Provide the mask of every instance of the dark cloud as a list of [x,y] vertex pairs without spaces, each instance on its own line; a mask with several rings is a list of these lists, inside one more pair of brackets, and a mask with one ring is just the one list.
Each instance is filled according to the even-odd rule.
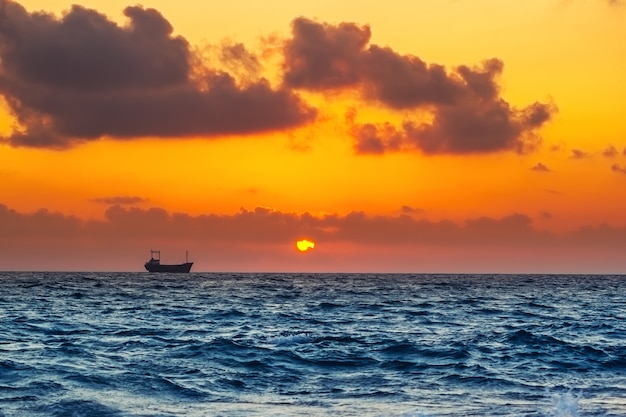
[[95,10],[74,5],[61,19],[44,13],[29,13],[19,4],[10,0],[0,0],[0,91],[21,128],[2,141],[17,146],[65,148],[79,142],[107,137],[115,138],[209,136],[249,133],[289,128],[311,121],[317,112],[294,93],[294,89],[316,91],[351,88],[361,92],[364,99],[404,113],[405,121],[401,125],[357,123],[352,116],[350,127],[356,153],[381,153],[393,151],[416,150],[429,154],[493,153],[506,150],[523,153],[534,150],[540,142],[538,131],[557,111],[553,104],[536,103],[522,108],[513,107],[501,97],[498,79],[503,70],[503,62],[495,57],[475,66],[461,65],[453,68],[427,63],[415,56],[399,54],[390,48],[370,44],[371,32],[369,26],[352,23],[326,24],[299,17],[292,22],[292,36],[284,44],[283,86],[275,88],[258,76],[262,69],[259,59],[241,43],[224,42],[215,54],[220,63],[213,68],[205,67],[184,38],[174,35],[172,26],[158,11],[137,6],[125,9],[128,25],[120,26]]
[[136,89],[177,85],[188,81],[189,65],[189,46],[182,37],[172,37],[172,27],[156,10],[137,7],[127,7],[123,13],[131,20],[126,28],[120,28],[98,12],[75,5],[61,20],[42,13],[29,14],[17,3],[7,0],[3,0],[2,27],[1,31],[3,68],[14,80],[28,85],[35,84],[77,91]]
[[610,167],[612,171],[624,174],[626,174],[626,166],[623,166],[618,164],[614,164]]
[[591,155],[590,153],[583,150],[577,149],[573,149],[571,154],[571,158],[574,159],[584,159],[590,157]]
[[[16,146],[63,148],[84,140],[91,140],[107,136],[122,138],[149,136],[163,137],[206,136],[254,132],[288,128],[311,120],[316,112],[286,88],[277,90],[263,79],[241,85],[229,72],[193,67],[194,60],[186,39],[173,35],[170,23],[156,10],[129,6],[124,12],[130,22],[123,28],[96,11],[74,5],[61,19],[41,12],[29,13],[19,4],[10,0],[0,0],[0,91],[23,129],[3,140]],[[258,61],[240,45],[236,44],[223,49],[222,59],[251,71],[258,67]]]
[[224,65],[228,71],[236,75],[238,79],[245,79],[247,80],[256,78],[262,69],[262,64],[254,53],[248,51],[244,44],[240,43],[228,43],[226,42],[221,45],[220,52],[220,60]]
[[432,123],[420,123],[405,121],[400,129],[390,124],[352,124],[351,129],[355,142],[355,152],[360,153],[381,154],[385,152],[406,149],[419,150],[426,154],[459,154],[488,153],[509,150],[522,154],[534,151],[539,146],[540,138],[534,134],[535,129],[549,119],[553,110],[550,105],[536,103],[520,111],[512,109],[506,102],[499,101],[474,105],[468,102],[452,106],[443,106],[437,110]]
[[[157,238],[164,241],[181,239],[224,244],[239,242],[262,244],[273,244],[283,242],[292,242],[296,237],[305,235],[317,240],[328,242],[352,242],[369,245],[440,244],[450,245],[481,244],[554,243],[556,237],[534,228],[530,217],[523,214],[514,214],[500,218],[482,217],[467,220],[461,223],[446,220],[432,221],[405,214],[394,216],[373,216],[360,212],[352,212],[345,215],[331,214],[316,217],[310,214],[287,213],[260,207],[252,210],[242,209],[233,215],[202,215],[194,216],[182,213],[170,213],[160,208],[143,209],[135,207],[110,206],[106,211],[104,220],[84,220],[43,209],[31,214],[20,213],[0,204],[0,226],[3,231],[1,239],[10,240],[16,237],[35,236],[78,237],[100,239],[121,239],[125,237],[140,240]],[[406,208],[409,214],[416,214],[418,210]],[[626,234],[621,237],[626,244]]]
[[545,172],[543,173],[551,172],[551,171],[545,164],[541,163],[536,163],[538,164],[534,166],[530,169],[537,172]]
[[74,237],[84,233],[84,223],[76,217],[53,212],[43,209],[37,211],[33,213],[20,213],[0,203],[0,228],[2,232],[0,239],[5,240],[12,240],[16,238],[53,238]]
[[357,154],[382,154],[388,151],[397,151],[401,149],[405,143],[411,142],[405,132],[399,130],[393,125],[389,123],[381,124],[366,123],[361,125],[352,125],[352,134],[354,138],[354,149]]
[[320,91],[345,87],[360,88],[366,98],[396,110],[414,112],[414,118],[423,113],[430,113],[433,117],[431,122],[417,122],[409,117],[400,128],[390,124],[354,123],[355,116],[349,117],[356,153],[379,153],[409,149],[416,149],[428,154],[445,153],[486,153],[510,150],[520,153],[534,150],[541,140],[536,132],[557,112],[554,104],[535,103],[522,109],[515,108],[501,98],[498,78],[503,70],[503,62],[498,59],[490,59],[475,67],[462,65],[450,70],[441,65],[427,63],[415,56],[398,54],[390,48],[369,44],[371,33],[369,27],[348,23],[332,25],[299,18],[292,23],[292,39],[288,40],[285,47],[284,81],[289,87]]
[[615,146],[611,145],[609,145],[602,153],[603,156],[609,158],[613,158],[619,155],[619,153]]
[[424,210],[420,208],[416,208],[411,206],[404,205],[400,207],[400,212],[401,214],[410,215],[419,214],[424,212]]
[[361,26],[351,23],[342,23],[338,25],[323,24],[304,18],[297,18],[292,23],[292,38],[286,44],[284,49],[285,65],[284,82],[291,87],[313,89],[311,90],[344,87],[358,83],[362,79],[361,63],[363,52],[370,40],[371,32],[368,26]]
[[372,44],[363,54],[363,80],[368,97],[378,100],[384,104],[396,109],[403,109],[432,104],[446,104],[455,102],[463,93],[463,89],[459,82],[449,77],[443,66],[427,64],[417,57],[400,55],[387,47],[383,48]]
[[565,143],[557,143],[559,144],[554,144],[550,146],[549,150],[552,152],[561,152],[566,150],[566,146]]
[[[415,215],[373,216],[360,212],[314,216],[310,214],[286,213],[265,208],[243,209],[232,215],[192,215],[168,212],[160,208],[110,207],[102,220],[81,220],[75,217],[43,210],[32,213],[21,213],[0,204],[0,261],[5,268],[38,268],[48,270],[53,266],[59,269],[102,269],[123,268],[127,270],[139,270],[149,248],[162,249],[168,256],[185,248],[208,263],[198,262],[198,268],[229,270],[277,270],[292,250],[294,240],[306,236],[318,243],[320,255],[328,247],[324,261],[316,264],[307,264],[306,268],[339,270],[364,268],[365,262],[376,260],[377,269],[394,270],[398,265],[396,261],[405,262],[408,269],[424,271],[424,261],[437,254],[446,256],[435,268],[439,271],[447,271],[456,260],[482,256],[482,272],[507,267],[516,256],[522,256],[521,270],[532,270],[529,265],[541,268],[536,261],[542,259],[552,268],[564,272],[563,261],[568,259],[566,271],[578,268],[587,258],[592,271],[598,271],[598,259],[605,259],[623,267],[623,254],[620,250],[626,243],[626,228],[603,225],[585,227],[572,232],[558,235],[536,229],[530,218],[523,214],[513,214],[499,218],[481,217],[461,222],[428,220]],[[333,250],[343,245],[359,248],[359,255],[346,265],[346,254]],[[287,268],[303,269],[302,263],[291,263]],[[503,262],[493,263],[495,254]]]
[[382,48],[372,44],[364,55],[364,82],[368,97],[378,100],[384,104],[396,109],[405,109],[431,105],[452,105],[465,99],[492,100],[496,98],[499,90],[495,79],[502,73],[503,65],[502,61],[495,59],[485,61],[481,66],[474,68],[466,66],[461,66],[451,73],[447,72],[444,66],[436,64],[428,64],[417,57],[408,55],[400,55],[388,47]]
[[304,18],[297,18],[292,23],[292,38],[286,42],[285,50],[284,81],[289,87],[322,90],[363,84],[370,97],[379,101],[393,108],[409,108],[425,104],[453,103],[463,96],[469,94],[488,99],[496,96],[498,91],[494,78],[501,73],[503,66],[502,62],[496,59],[488,60],[480,68],[458,67],[456,73],[449,75],[443,66],[435,64],[428,65],[418,57],[398,54],[390,48],[369,44],[371,33],[369,26],[362,26],[352,23],[343,23],[336,25],[317,22]]
[[411,142],[415,143],[417,147],[426,153],[486,153],[509,150],[519,153],[527,153],[535,150],[539,144],[539,139],[533,132],[550,118],[554,110],[550,105],[536,103],[521,110],[512,109],[504,100],[498,100],[481,103],[464,102],[454,106],[445,106],[437,110],[432,124],[406,122],[403,127]]
[[148,200],[144,198],[136,196],[113,196],[109,197],[103,197],[95,198],[91,200],[96,203],[110,205],[131,205],[143,203],[147,202]]

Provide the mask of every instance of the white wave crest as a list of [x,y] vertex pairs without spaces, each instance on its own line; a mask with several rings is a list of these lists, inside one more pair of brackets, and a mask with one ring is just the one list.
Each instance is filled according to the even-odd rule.
[[563,394],[553,395],[552,399],[553,407],[553,417],[579,417],[579,399],[581,398],[570,393],[565,393]]
[[274,345],[290,345],[310,342],[314,339],[313,336],[307,333],[298,333],[296,334],[290,334],[272,337],[267,340]]

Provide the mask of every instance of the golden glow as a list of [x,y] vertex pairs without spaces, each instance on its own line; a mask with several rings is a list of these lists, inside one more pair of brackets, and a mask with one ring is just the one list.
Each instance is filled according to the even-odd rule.
[[[613,41],[626,36],[623,20],[626,9],[603,2],[549,2],[534,0],[516,4],[494,0],[482,0],[480,9],[468,2],[411,2],[391,0],[385,8],[324,0],[305,5],[269,0],[279,8],[247,0],[238,0],[239,7],[193,2],[184,8],[169,0],[150,0],[141,4],[158,9],[193,46],[218,43],[227,36],[255,51],[257,37],[274,33],[289,37],[289,23],[297,16],[306,16],[335,24],[344,21],[371,25],[372,44],[388,45],[391,49],[451,68],[461,64],[473,66],[490,57],[503,59],[505,66],[501,78],[502,96],[516,107],[552,98],[560,113],[540,132],[544,145],[537,153],[521,156],[511,152],[488,155],[427,156],[416,153],[355,156],[345,116],[349,109],[355,110],[357,123],[389,121],[399,126],[406,115],[366,104],[356,93],[304,94],[306,101],[321,111],[317,122],[292,131],[223,138],[115,140],[103,139],[63,151],[49,151],[0,145],[0,203],[24,212],[44,208],[83,217],[101,217],[106,207],[98,199],[120,196],[141,197],[140,207],[160,207],[169,211],[196,215],[209,213],[230,214],[242,208],[273,207],[282,212],[397,214],[402,207],[425,219],[462,221],[481,216],[497,217],[520,211],[534,218],[545,212],[553,215],[544,221],[546,229],[559,230],[600,222],[624,224],[625,199],[617,200],[614,191],[622,189],[626,176],[610,166],[626,167],[626,119],[622,118],[620,98],[625,96],[626,45]],[[58,15],[75,3],[98,10],[123,24],[127,20],[121,11],[130,3],[124,0],[20,0],[28,10],[46,10]],[[9,133],[16,122],[5,103],[0,103],[0,137]],[[591,156],[577,160],[570,156],[573,149],[583,150]],[[601,154],[611,144],[619,153],[611,159]],[[539,162],[551,169],[547,174],[531,171]],[[167,166],[155,162],[168,155]],[[418,25],[414,16],[429,16]],[[206,15],[216,19],[207,26]],[[271,74],[262,74],[273,80],[280,76]],[[589,200],[598,204],[580,204]]]
[[[499,58],[505,65],[499,80],[500,96],[516,109],[536,102],[553,102],[560,111],[537,133],[543,146],[524,156],[513,151],[481,154],[428,155],[415,151],[356,156],[347,114],[354,114],[354,123],[390,123],[397,127],[417,116],[409,110],[390,109],[371,100],[358,88],[327,92],[295,91],[319,112],[316,121],[290,130],[239,135],[160,139],[156,138],[97,139],[63,151],[11,146],[3,141],[20,123],[0,94],[0,208],[29,214],[44,209],[83,219],[105,219],[110,206],[126,197],[135,203],[118,203],[126,209],[148,210],[153,207],[190,216],[229,216],[263,206],[296,218],[304,213],[319,217],[339,218],[352,213],[356,223],[361,215],[379,217],[381,231],[387,218],[406,216],[421,222],[454,222],[461,230],[468,220],[501,218],[516,213],[528,216],[533,228],[552,233],[570,233],[586,226],[626,227],[626,124],[622,101],[626,94],[626,44],[615,39],[626,39],[626,8],[622,2],[600,1],[530,0],[523,2],[480,0],[476,2],[448,2],[389,0],[383,8],[375,2],[325,0],[302,2],[236,0],[232,2],[173,2],[169,0],[146,0],[139,3],[158,10],[190,44],[192,51],[218,45],[225,39],[241,43],[263,63],[260,75],[279,88],[283,69],[274,62],[280,59],[279,41],[290,36],[290,22],[299,15],[335,25],[345,21],[371,26],[371,43],[452,70],[459,65],[476,66],[486,59]],[[280,237],[280,252],[300,268],[307,263],[341,270],[344,254],[359,266],[366,246],[355,229],[339,243],[320,233],[322,248],[304,237],[292,246],[291,239],[312,229],[293,228]],[[74,3],[98,10],[123,25],[128,22],[122,10],[133,2],[126,0],[16,0],[30,11],[43,10],[59,15]],[[447,249],[435,248],[443,263],[449,258]],[[271,252],[260,257],[272,269]],[[393,254],[400,250],[390,245],[386,249]],[[314,256],[298,256],[314,250]]]
[[306,239],[302,239],[297,241],[296,244],[297,249],[301,252],[306,252],[315,248],[315,242]]

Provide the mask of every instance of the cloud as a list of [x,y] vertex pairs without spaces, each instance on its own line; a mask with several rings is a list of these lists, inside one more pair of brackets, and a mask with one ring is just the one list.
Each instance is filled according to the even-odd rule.
[[530,169],[537,172],[544,172],[542,173],[552,172],[547,166],[542,163],[536,163],[538,164],[534,166]]
[[611,145],[609,145],[602,153],[603,156],[609,158],[613,158],[619,155],[619,153],[615,146]]
[[623,166],[618,164],[614,164],[610,167],[612,171],[624,174],[626,174],[626,166]]
[[406,205],[404,205],[400,207],[400,213],[404,215],[409,215],[420,214],[424,213],[424,209],[414,207]]
[[361,124],[356,124],[352,121],[352,117],[347,117],[348,125],[351,129],[351,133],[354,139],[354,149],[356,154],[382,154],[389,151],[400,151],[407,143],[411,143],[411,140],[407,133],[398,129],[390,123],[378,124],[371,123]]
[[225,65],[229,72],[236,74],[238,79],[244,79],[250,77],[252,79],[260,73],[262,69],[262,65],[256,55],[246,49],[245,45],[241,43],[226,43],[226,42],[221,45],[220,52],[220,62]]
[[571,158],[574,159],[585,159],[591,156],[592,155],[588,152],[578,149],[573,149],[571,154]]
[[[449,272],[450,268],[463,271],[541,271],[545,268],[562,272],[588,270],[598,272],[599,261],[611,262],[607,268],[623,268],[623,253],[618,249],[626,246],[626,228],[606,225],[587,226],[567,233],[557,234],[538,230],[527,215],[516,213],[501,217],[477,217],[460,222],[447,220],[431,221],[415,214],[383,215],[374,216],[359,212],[315,216],[308,213],[287,213],[265,208],[245,209],[231,215],[173,213],[162,209],[113,206],[106,210],[104,220],[85,220],[43,209],[32,213],[21,213],[0,204],[0,261],[5,268],[13,269],[108,270],[139,270],[148,249],[160,249],[171,258],[185,248],[197,259],[197,270],[254,271],[301,270],[331,271],[358,270],[400,270]],[[304,265],[301,259],[292,259],[294,241],[305,235],[319,244],[318,257]]]
[[[9,241],[30,236],[66,238],[76,237],[113,240],[124,239],[144,240],[157,238],[161,240],[176,239],[227,244],[240,242],[260,244],[273,244],[281,242],[292,242],[294,237],[306,235],[316,240],[328,242],[351,242],[376,245],[435,244],[454,245],[476,244],[480,245],[503,244],[512,245],[530,243],[535,244],[546,243],[551,244],[558,240],[556,236],[534,228],[530,217],[517,213],[499,218],[479,217],[460,222],[446,220],[432,221],[415,216],[420,211],[408,208],[408,214],[371,216],[361,212],[352,212],[344,215],[330,214],[315,216],[308,213],[286,213],[267,208],[243,209],[232,215],[207,214],[195,216],[183,213],[172,213],[160,208],[143,209],[135,207],[110,206],[106,211],[104,220],[81,220],[75,217],[42,209],[33,213],[20,213],[0,204],[0,223],[3,233],[0,239]],[[626,234],[620,237],[626,244]]]
[[103,197],[95,198],[91,200],[96,203],[108,205],[133,205],[147,202],[148,200],[144,198],[136,196],[112,196],[110,197]]
[[[232,73],[206,68],[197,68],[188,43],[183,37],[173,35],[173,27],[157,10],[130,6],[123,11],[130,22],[125,26],[119,26],[97,11],[74,5],[61,19],[41,12],[29,14],[20,4],[10,0],[0,0],[0,91],[22,128],[2,140],[14,146],[65,148],[80,142],[108,136],[117,138],[207,136],[248,133],[288,128],[308,122],[315,117],[315,111],[288,89],[274,89],[264,78],[241,86]],[[222,59],[240,67],[245,66],[252,71],[256,66],[255,58],[237,44],[223,50]]]
[[[390,124],[356,123],[355,113],[348,116],[355,152],[361,154],[381,154],[388,151],[419,150],[427,154],[443,154],[488,153],[508,150],[523,153],[534,150],[541,141],[536,131],[553,117],[557,110],[553,103],[536,103],[520,109],[513,107],[501,97],[498,79],[503,70],[504,63],[496,58],[487,60],[474,67],[462,65],[450,70],[439,64],[428,64],[416,56],[400,54],[387,47],[370,44],[371,31],[369,27],[350,23],[334,25],[316,22],[305,18],[298,18],[292,22],[292,37],[285,45],[284,83],[290,87],[316,91],[324,91],[345,88],[359,89],[365,99],[381,104],[392,110],[411,112],[400,128]],[[432,122],[423,122],[418,120],[425,113],[432,115]]]
[[502,100],[474,103],[470,101],[453,106],[445,106],[437,111],[432,125],[423,123],[417,125],[411,122],[406,122],[403,127],[408,137],[420,149],[426,153],[458,153],[462,154],[473,153],[488,153],[506,150],[522,153],[532,152],[539,146],[539,138],[534,134],[535,130],[550,118],[553,111],[549,105],[536,103],[522,110],[515,110]]
[[471,94],[486,98],[495,97],[498,89],[493,78],[501,73],[503,65],[501,61],[494,59],[485,62],[481,68],[475,69],[464,66],[458,68],[456,74],[450,75],[443,66],[435,64],[429,65],[416,56],[400,55],[390,48],[369,44],[371,35],[370,27],[366,25],[360,26],[354,23],[341,23],[337,25],[322,23],[301,17],[292,21],[292,38],[287,41],[285,47],[284,82],[291,87],[312,90],[326,90],[362,84],[369,97],[397,109],[410,108],[425,104],[453,103],[464,95]]
[[84,230],[84,224],[81,220],[74,216],[68,216],[61,213],[54,213],[45,209],[41,209],[33,213],[20,213],[0,203],[0,228],[2,232],[0,239],[10,241],[18,238],[23,239],[27,239],[35,237],[40,238],[44,237],[69,238],[82,234]]
[[390,48],[371,45],[365,54],[364,75],[365,87],[369,96],[395,109],[403,109],[412,108],[424,105],[437,105],[454,104],[464,99],[491,100],[497,97],[499,90],[496,80],[503,70],[503,62],[497,59],[485,60],[480,67],[472,68],[464,65],[457,67],[455,71],[448,73],[443,65],[435,64],[427,64],[418,57],[398,54]]
[[536,129],[549,119],[552,111],[550,106],[538,103],[521,110],[513,110],[505,101],[497,101],[485,104],[460,103],[454,106],[444,106],[437,110],[432,123],[418,123],[406,120],[399,129],[390,123],[376,124],[371,123],[361,124],[353,123],[349,125],[354,139],[354,150],[360,154],[380,154],[391,151],[407,150],[418,150],[426,154],[467,154],[490,153],[508,150],[522,154],[532,152],[539,146],[540,138],[534,133]]
[[566,150],[566,144],[562,142],[560,143],[551,145],[549,148],[550,152],[561,152]]
[[[509,151],[525,153],[535,150],[541,142],[538,132],[557,112],[555,104],[537,102],[521,108],[514,107],[501,97],[499,79],[505,63],[494,57],[475,66],[461,65],[449,68],[370,43],[370,26],[344,22],[334,25],[300,17],[293,21],[291,37],[284,41],[282,83],[276,88],[258,74],[262,73],[261,61],[241,43],[224,41],[208,60],[193,52],[185,38],[174,35],[172,26],[157,10],[138,6],[125,8],[128,24],[121,26],[94,10],[75,5],[60,18],[40,12],[30,13],[13,0],[0,0],[0,90],[20,127],[0,140],[11,145],[63,149],[81,142],[108,137],[130,140],[139,137],[173,138],[195,136],[211,137],[287,129],[305,124],[317,118],[317,111],[297,94],[301,91],[351,90],[359,92],[364,101],[401,113],[405,119],[401,125],[361,123],[353,116],[348,127],[357,154],[379,154],[387,152],[418,151],[427,154],[461,154]],[[218,60],[211,69],[206,62]]]
[[359,26],[353,23],[342,23],[338,25],[321,24],[305,18],[297,18],[292,23],[292,39],[288,40],[284,49],[285,62],[284,67],[284,82],[291,87],[315,90],[350,86],[359,83],[362,77],[361,64],[363,50],[369,42],[371,34],[369,26]]

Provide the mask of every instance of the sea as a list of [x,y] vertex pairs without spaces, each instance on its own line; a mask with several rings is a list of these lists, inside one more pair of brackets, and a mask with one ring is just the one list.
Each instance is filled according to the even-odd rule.
[[227,273],[156,274],[142,273],[0,272],[0,416],[116,417],[231,416],[404,416],[427,417],[460,416],[535,416],[539,417],[626,416],[626,276],[602,275],[349,274]]

